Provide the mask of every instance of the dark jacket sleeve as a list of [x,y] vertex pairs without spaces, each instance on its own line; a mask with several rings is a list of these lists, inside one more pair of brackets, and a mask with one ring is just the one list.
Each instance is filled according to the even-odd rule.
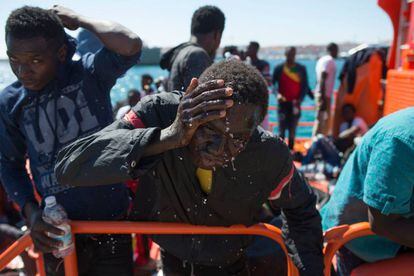
[[[8,116],[8,112],[1,105],[2,110],[0,112],[0,135],[1,139],[0,148],[0,179],[9,197],[18,204],[21,209],[29,201],[35,201],[33,186],[26,170],[26,149],[25,140],[17,125],[12,122]],[[2,93],[7,93],[3,91]]]
[[61,185],[80,186],[91,186],[117,183],[136,178],[144,174],[155,165],[161,156],[142,157],[145,147],[152,143],[153,139],[159,135],[161,129],[153,125],[150,127],[146,127],[143,122],[147,121],[142,118],[156,112],[153,107],[152,99],[149,97],[145,100],[137,104],[124,118],[117,121],[100,131],[87,137],[74,142],[60,151],[57,158],[55,169],[55,173],[58,181]]
[[312,100],[314,97],[314,96],[309,86],[308,77],[307,71],[305,66],[301,65],[298,66],[300,66],[301,74],[301,92],[300,97],[301,95],[300,101],[302,102],[304,99],[307,94]]
[[279,185],[283,185],[279,194],[273,194],[273,198],[270,199],[270,205],[281,208],[283,224],[282,231],[289,254],[300,271],[300,275],[305,275],[314,276],[323,275],[323,256],[322,252],[323,242],[321,220],[319,213],[316,209],[316,196],[301,174],[297,171],[292,162],[288,162],[282,172]]
[[129,69],[138,63],[140,58],[141,54],[140,52],[132,56],[124,56],[114,52],[104,47],[95,53],[88,53],[82,56],[82,62],[85,69],[89,71],[99,82],[103,87],[110,89],[115,84],[116,80],[120,77]]

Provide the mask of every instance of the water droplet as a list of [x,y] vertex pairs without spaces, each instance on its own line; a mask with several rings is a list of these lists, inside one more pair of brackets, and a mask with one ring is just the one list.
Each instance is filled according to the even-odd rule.
[[235,159],[233,156],[231,159],[231,162],[233,171],[237,171],[234,163]]
[[189,208],[186,209],[188,213],[189,212],[192,210]]
[[181,162],[183,159],[183,157],[179,156],[178,157],[178,158]]

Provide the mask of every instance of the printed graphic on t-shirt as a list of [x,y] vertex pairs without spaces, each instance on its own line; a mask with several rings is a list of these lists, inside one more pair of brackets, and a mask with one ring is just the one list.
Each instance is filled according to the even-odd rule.
[[91,112],[82,90],[83,82],[81,82],[65,87],[56,95],[52,92],[41,96],[30,103],[23,108],[23,130],[28,142],[32,144],[34,151],[30,156],[38,159],[37,165],[37,169],[40,175],[36,182],[40,183],[46,194],[54,194],[68,188],[58,185],[53,172],[54,166],[55,156],[60,148],[78,138],[94,132],[100,128],[97,117]]

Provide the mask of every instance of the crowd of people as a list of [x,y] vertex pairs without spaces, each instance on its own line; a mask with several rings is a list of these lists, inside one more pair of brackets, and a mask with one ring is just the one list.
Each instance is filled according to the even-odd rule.
[[[414,179],[413,108],[405,110],[383,119],[370,130],[351,104],[343,105],[339,137],[329,137],[329,125],[339,46],[331,42],[327,47],[327,55],[320,58],[316,64],[317,82],[314,94],[310,89],[306,68],[296,61],[296,47],[285,48],[286,60],[270,73],[269,63],[257,57],[261,45],[253,40],[244,52],[233,46],[225,47],[222,61],[215,62],[216,52],[220,45],[226,19],[222,11],[214,6],[202,6],[192,15],[190,39],[162,55],[160,67],[169,71],[168,79],[155,79],[146,73],[142,76],[140,89],[128,91],[126,100],[112,107],[109,93],[118,78],[139,62],[142,46],[139,36],[119,23],[89,18],[62,6],[55,6],[49,10],[26,6],[12,11],[6,22],[6,45],[11,67],[18,80],[0,92],[0,178],[8,197],[1,201],[0,233],[8,238],[6,244],[22,235],[21,222],[25,223],[30,230],[35,250],[44,253],[46,275],[65,275],[62,260],[50,254],[62,244],[50,235],[62,235],[62,229],[45,222],[42,216],[45,196],[54,195],[71,220],[142,221],[176,222],[200,225],[229,226],[237,224],[250,225],[261,222],[268,222],[281,227],[289,255],[302,275],[323,275],[322,231],[339,224],[369,221],[377,235],[348,245],[338,252],[338,275],[350,275],[350,271],[359,264],[388,258],[414,247],[411,235]],[[160,246],[163,275],[262,275],[267,271],[286,274],[286,262],[281,249],[268,240],[239,236],[180,235],[173,236],[154,235],[149,238],[140,236],[137,250],[149,262],[148,252],[153,240]],[[316,118],[313,143],[303,161],[305,166],[319,159],[342,169],[333,195],[320,214],[316,207],[317,197],[301,171],[295,166],[292,154],[303,99],[307,95],[316,99]],[[131,235],[84,234],[75,236],[79,274],[84,275],[133,275],[134,270]],[[269,89],[278,95],[279,137],[260,127],[268,111]],[[79,50],[75,40],[64,31],[82,28],[96,38],[94,51]],[[81,58],[71,59],[77,50]],[[288,130],[288,143],[283,142]]]

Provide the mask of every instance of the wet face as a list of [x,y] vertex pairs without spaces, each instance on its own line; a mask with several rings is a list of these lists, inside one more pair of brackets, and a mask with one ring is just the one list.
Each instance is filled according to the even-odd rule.
[[66,46],[63,46],[58,49],[52,45],[54,44],[41,37],[37,37],[26,39],[19,39],[15,38],[8,34],[6,38],[7,52],[11,68],[13,72],[25,88],[37,91],[43,88],[56,76],[58,64],[64,62],[66,55]]
[[236,105],[229,110],[227,117],[221,120],[213,121],[206,125],[200,127],[194,135],[189,147],[193,160],[197,167],[206,169],[210,169],[223,166],[237,156],[246,146],[254,130],[260,122],[259,121],[260,108],[250,104],[244,105]]

